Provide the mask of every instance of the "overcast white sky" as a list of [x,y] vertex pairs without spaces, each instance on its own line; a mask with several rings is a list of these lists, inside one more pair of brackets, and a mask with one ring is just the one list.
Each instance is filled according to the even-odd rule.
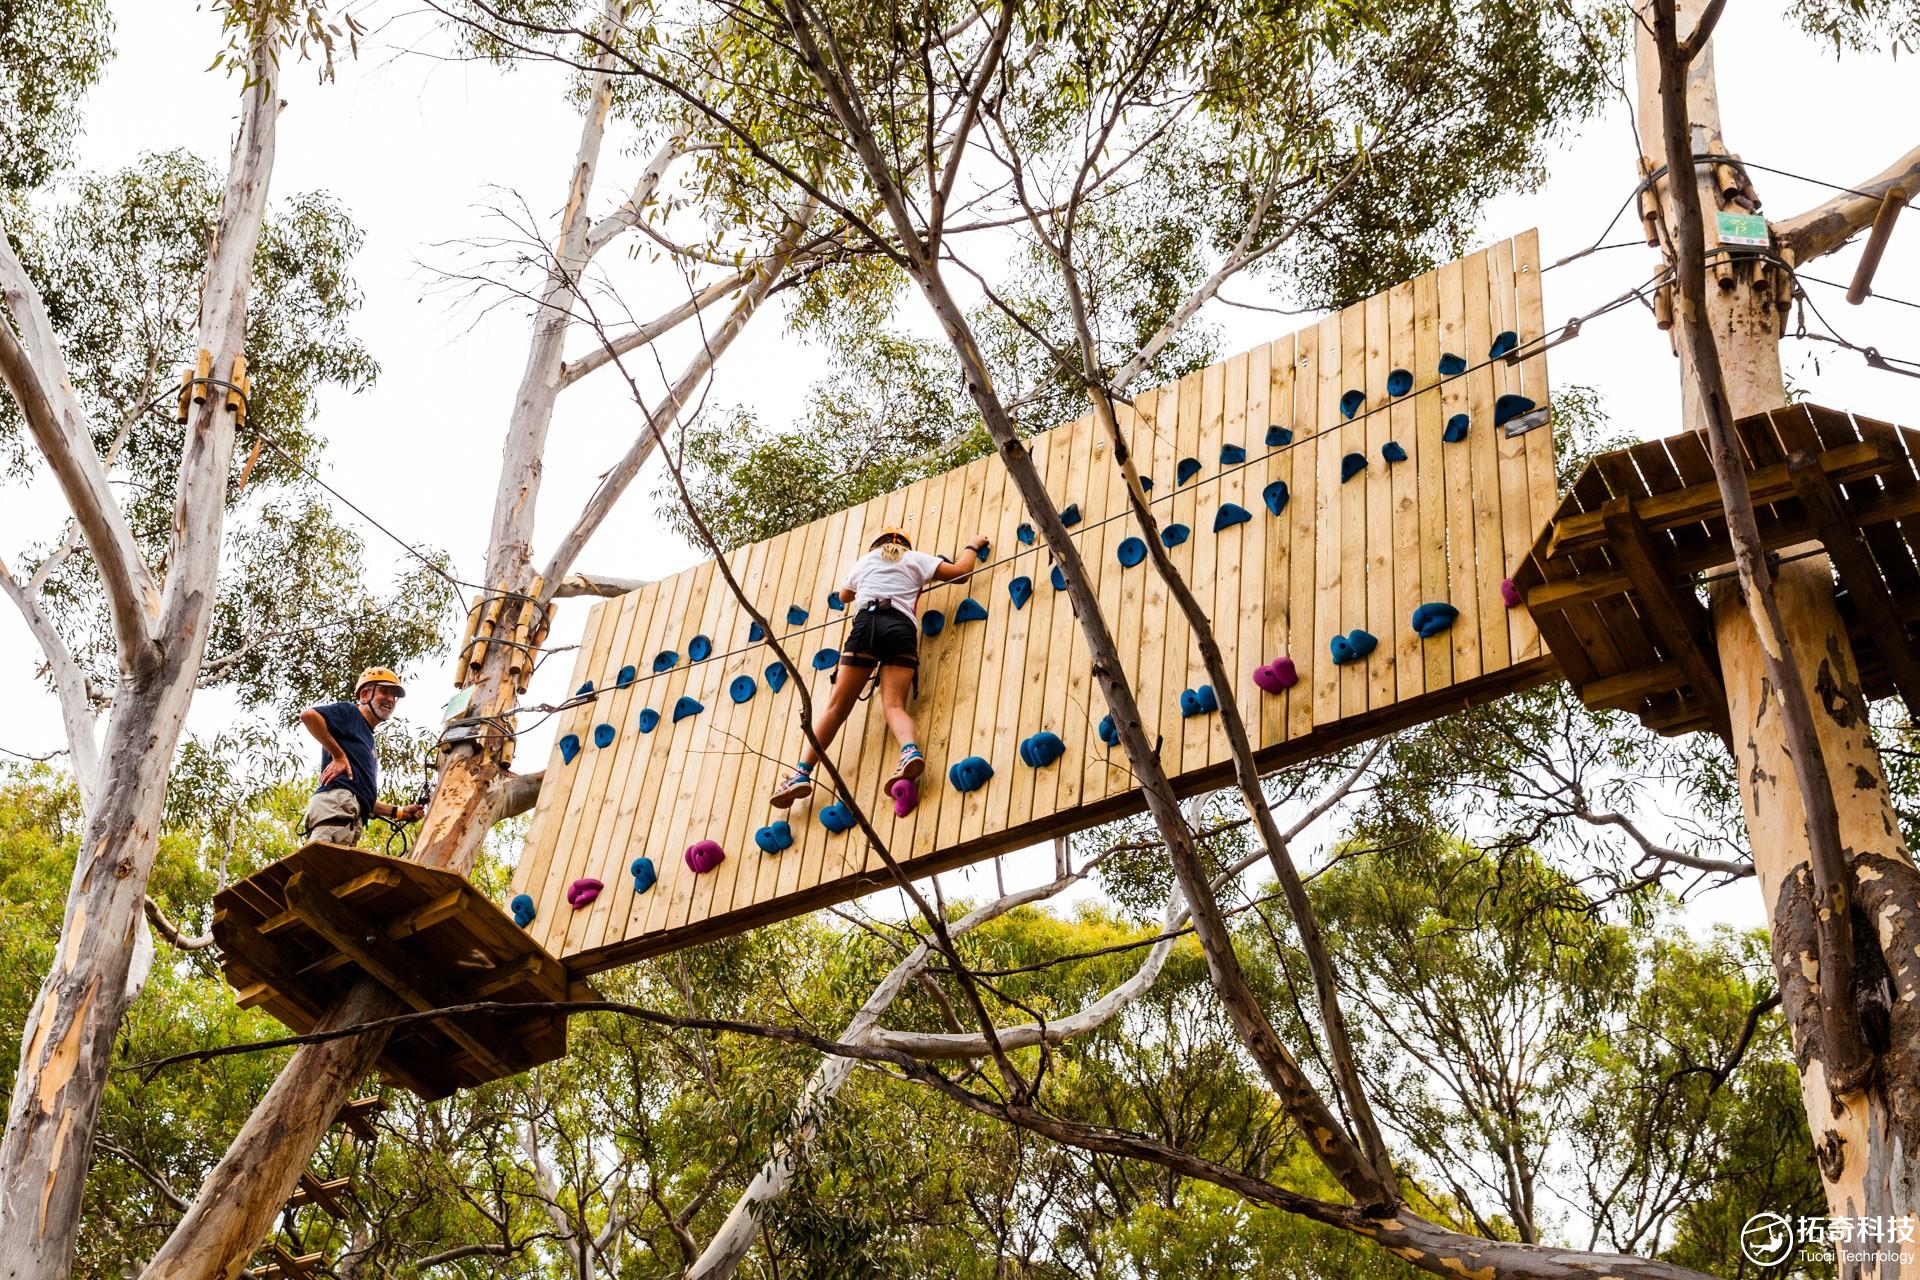
[[[354,272],[367,298],[356,327],[385,370],[372,391],[323,401],[329,481],[404,537],[450,548],[469,577],[482,554],[500,441],[524,354],[525,313],[506,307],[481,316],[437,288],[432,268],[455,264],[449,241],[490,233],[487,206],[522,200],[549,223],[562,198],[578,126],[554,68],[502,72],[490,66],[439,61],[394,47],[436,45],[418,16],[402,18],[322,87],[304,66],[287,74],[274,191],[329,190],[368,233]],[[1913,144],[1920,95],[1910,62],[1852,57],[1838,62],[1763,4],[1732,5],[1715,41],[1727,145],[1749,161],[1844,184],[1871,176]],[[186,146],[224,167],[234,120],[235,82],[201,71],[221,44],[215,14],[179,3],[118,5],[117,58],[89,103],[80,164],[95,170],[128,164],[144,151]],[[1548,262],[1592,242],[1635,181],[1633,137],[1618,103],[1564,142],[1542,191],[1496,198],[1484,211],[1482,244],[1538,225]],[[1636,308],[1613,313],[1549,357],[1555,386],[1583,382],[1600,390],[1618,428],[1648,437],[1673,431],[1678,400],[1675,362],[1647,314]],[[541,510],[569,516],[633,433],[632,407],[613,385],[590,379],[562,399]],[[1856,354],[1801,342],[1787,346],[1790,377],[1819,402],[1920,426],[1920,382],[1866,369]],[[819,361],[765,325],[744,338],[722,366],[714,399],[753,404],[775,421],[793,408]],[[588,549],[580,567],[619,576],[658,577],[699,559],[654,519],[650,472]],[[53,700],[27,678],[34,659],[24,628],[9,608],[0,612],[0,670],[11,672],[12,710],[0,747],[41,752],[61,743]],[[1651,275],[1655,254],[1641,246],[1598,254],[1546,277],[1546,316],[1557,325]],[[1836,290],[1815,290],[1819,307],[1850,340],[1920,360],[1920,311],[1880,301],[1849,308]],[[1880,291],[1920,301],[1920,224],[1902,226],[1877,276]],[[11,554],[49,529],[48,483],[32,500],[0,502],[0,554]],[[1298,326],[1288,318],[1214,307],[1235,351]],[[1768,213],[1777,219],[1825,199],[1826,189],[1755,171]],[[409,718],[425,724],[450,686],[443,671],[416,671]],[[615,204],[643,158],[619,153],[606,160],[596,208]],[[1811,267],[1811,273],[1845,283],[1858,246]],[[563,694],[568,667],[556,659],[532,696]],[[562,643],[580,628],[586,605],[564,606],[555,630]],[[217,698],[197,709],[192,724],[206,730],[232,710]],[[549,744],[543,731],[522,744],[521,761],[542,760]],[[369,529],[376,563],[400,553]],[[1257,301],[1257,290],[1243,282],[1231,294]],[[1631,213],[1611,238],[1631,238]],[[678,286],[662,279],[660,296],[670,301]]]

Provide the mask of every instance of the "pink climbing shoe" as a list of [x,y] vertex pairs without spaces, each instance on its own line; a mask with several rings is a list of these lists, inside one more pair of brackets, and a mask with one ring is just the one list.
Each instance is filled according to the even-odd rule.
[[926,760],[915,744],[910,744],[902,748],[891,781],[905,780],[914,781],[924,772]]
[[770,804],[775,808],[786,809],[796,802],[811,796],[814,784],[810,772],[797,770],[775,790],[770,799]]

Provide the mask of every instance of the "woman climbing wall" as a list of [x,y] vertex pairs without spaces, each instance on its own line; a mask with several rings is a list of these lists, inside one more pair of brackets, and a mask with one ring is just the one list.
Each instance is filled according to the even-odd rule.
[[[968,544],[955,562],[914,550],[906,530],[888,525],[872,540],[869,551],[854,564],[837,593],[840,600],[853,605],[852,620],[839,660],[839,671],[830,695],[814,726],[821,747],[829,746],[865,688],[869,675],[877,669],[883,712],[890,729],[902,745],[893,777],[916,779],[926,764],[916,742],[917,729],[906,707],[906,697],[918,665],[917,599],[930,582],[962,579],[977,567],[985,535]],[[773,807],[785,808],[810,795],[818,756],[811,744],[804,744],[795,770],[770,797]]]

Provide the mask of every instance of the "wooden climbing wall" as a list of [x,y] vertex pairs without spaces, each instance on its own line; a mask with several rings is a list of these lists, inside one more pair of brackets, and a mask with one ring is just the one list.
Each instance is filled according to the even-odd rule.
[[[1551,433],[1539,410],[1495,426],[1502,396],[1548,405],[1537,234],[1531,231],[1391,289],[1288,336],[1139,395],[1120,415],[1161,522],[1192,531],[1170,554],[1210,610],[1262,767],[1276,767],[1537,683],[1555,671],[1525,610],[1505,607],[1503,588],[1556,501]],[[564,714],[513,888],[535,901],[532,936],[584,973],[852,898],[888,881],[886,868],[857,831],[833,835],[819,821],[826,789],[783,815],[764,802],[799,750],[795,681],[773,692],[765,674],[774,657],[710,561],[593,609],[572,679],[597,695]],[[906,524],[919,548],[952,555],[978,532],[991,536],[991,559],[968,583],[935,587],[920,603],[949,617],[971,595],[989,614],[923,639],[920,696],[912,706],[929,763],[917,812],[897,821],[883,789],[896,753],[874,698],[860,705],[835,744],[836,761],[897,859],[917,875],[953,867],[1143,808],[1119,749],[1107,749],[1095,728],[1106,710],[1066,594],[1053,589],[1047,552],[1016,537],[1028,514],[993,456],[735,552],[728,563],[819,701],[829,690],[814,654],[841,647],[849,614],[829,609],[827,597],[880,526]],[[1207,682],[1191,633],[1150,563],[1123,568],[1116,548],[1137,532],[1107,440],[1089,416],[1033,438],[1032,453],[1057,504],[1081,510],[1074,527],[1152,736],[1183,793],[1229,782],[1227,739],[1218,714],[1181,717],[1180,694]],[[1065,756],[1042,770],[1021,763],[1018,742],[1045,728],[1065,740]],[[1252,669],[1284,654],[1295,661],[1299,683],[1277,696],[1255,688]],[[945,782],[949,764],[982,755],[996,771],[984,788],[963,795]],[[1423,640],[1408,619],[1426,601],[1450,602],[1460,613],[1451,629]],[[1365,660],[1335,665],[1329,639],[1360,627],[1380,642]],[[695,875],[682,853],[700,839],[718,840],[728,857],[716,870]],[[775,856],[755,847],[755,830],[785,815],[795,841]],[[607,886],[586,909],[569,909],[566,889],[583,876]],[[637,894],[628,867],[641,854],[657,867],[658,883]],[[1252,517],[1215,533],[1215,514],[1230,502]],[[1518,335],[1518,362],[1490,356],[1502,332]],[[1274,481],[1286,484],[1289,499],[1276,516],[1262,499]],[[1032,598],[1016,610],[1007,584],[1028,577]],[[1368,466],[1343,483],[1343,459],[1356,453]],[[1449,422],[1466,414],[1466,438],[1447,442]],[[745,675],[754,694],[736,703],[728,689]],[[1462,357],[1465,373],[1441,375],[1444,355]],[[1191,480],[1175,483],[1181,459],[1201,464]],[[1349,419],[1341,406],[1352,391],[1364,398]],[[1291,430],[1288,444],[1268,444],[1274,426]],[[683,697],[704,708],[675,721]],[[1222,461],[1226,446],[1244,448],[1244,462]],[[663,650],[679,661],[655,675]],[[1407,460],[1384,461],[1391,441]]]

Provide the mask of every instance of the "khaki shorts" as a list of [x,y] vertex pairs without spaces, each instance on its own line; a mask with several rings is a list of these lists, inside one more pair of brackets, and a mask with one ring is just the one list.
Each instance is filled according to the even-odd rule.
[[309,840],[352,846],[358,842],[363,827],[358,798],[346,788],[334,788],[315,793],[304,812],[303,835]]

